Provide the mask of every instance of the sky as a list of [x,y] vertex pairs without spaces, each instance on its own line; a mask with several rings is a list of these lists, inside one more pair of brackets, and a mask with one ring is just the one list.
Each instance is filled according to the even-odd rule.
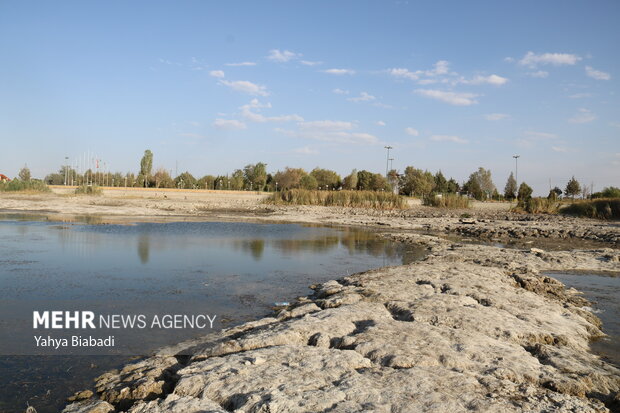
[[100,159],[100,166],[112,171],[137,172],[144,149],[154,152],[154,168],[162,167],[174,173],[188,170],[195,176],[227,174],[250,163],[265,162],[270,173],[289,166],[310,169],[319,166],[347,175],[353,168],[385,173],[388,145],[393,168],[402,172],[407,166],[437,171],[462,182],[479,167],[489,168],[500,193],[518,158],[518,180],[527,182],[538,195],[547,195],[550,185],[564,188],[571,175],[598,191],[607,185],[620,186],[620,99],[618,91],[620,72],[620,2],[614,1],[318,1],[102,1],[0,1],[0,172],[12,177],[26,164],[37,178],[57,170],[65,161],[82,169],[87,159]]

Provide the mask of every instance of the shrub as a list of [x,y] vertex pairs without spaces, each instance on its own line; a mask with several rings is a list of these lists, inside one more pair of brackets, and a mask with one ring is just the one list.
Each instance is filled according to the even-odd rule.
[[575,202],[560,210],[561,213],[581,217],[604,219],[620,219],[620,199],[598,199],[596,200]]
[[267,199],[266,203],[279,204],[304,205],[337,206],[350,207],[362,207],[380,209],[402,209],[406,207],[406,202],[401,196],[388,192],[362,191],[345,190],[339,191],[325,191],[298,189],[292,189],[274,193]]
[[93,185],[81,185],[75,190],[75,194],[94,195],[99,196],[97,195],[102,195],[102,190],[99,186]]
[[557,213],[559,209],[560,203],[554,199],[544,198],[536,197],[538,198],[529,198],[525,200],[520,200],[515,208],[512,209],[513,212],[525,212],[535,214],[553,214]]
[[0,191],[21,191],[44,192],[49,192],[50,190],[48,186],[44,182],[35,179],[31,179],[27,181],[16,178],[9,182],[0,182]]
[[443,208],[470,208],[470,202],[468,197],[454,194],[443,194],[442,196],[432,195],[423,198],[423,205],[428,206]]

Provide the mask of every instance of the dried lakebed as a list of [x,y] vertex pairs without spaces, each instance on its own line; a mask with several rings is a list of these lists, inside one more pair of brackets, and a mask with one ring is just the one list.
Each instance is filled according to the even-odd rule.
[[179,345],[177,349],[193,356],[152,357],[102,375],[96,380],[97,396],[69,405],[64,412],[257,412],[320,411],[345,412],[366,410],[392,412],[418,411],[439,412],[451,411],[586,412],[618,411],[620,400],[620,370],[590,352],[590,341],[603,335],[599,319],[589,309],[589,303],[580,293],[543,274],[543,271],[606,271],[617,274],[620,268],[620,251],[613,249],[562,251],[524,250],[458,243],[427,235],[392,233],[392,239],[426,245],[430,255],[423,261],[365,272],[315,286],[313,295],[299,300],[275,316],[248,323]]

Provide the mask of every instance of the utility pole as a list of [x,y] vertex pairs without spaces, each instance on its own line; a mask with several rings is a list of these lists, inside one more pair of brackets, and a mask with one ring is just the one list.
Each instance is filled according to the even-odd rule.
[[519,185],[518,180],[518,158],[521,156],[519,155],[513,155],[513,158],[515,158],[515,181],[517,182],[517,186]]
[[65,187],[67,185],[68,175],[68,159],[69,159],[66,155],[65,158],[65,172],[64,183]]
[[390,149],[394,149],[393,148],[392,146],[386,146],[383,148],[387,149],[386,167],[386,175],[385,173],[386,179],[388,178],[389,162],[390,158],[389,155]]

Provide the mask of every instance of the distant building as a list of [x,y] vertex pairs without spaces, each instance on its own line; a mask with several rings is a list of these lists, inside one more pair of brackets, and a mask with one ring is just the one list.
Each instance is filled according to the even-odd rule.
[[6,176],[7,175],[0,174],[0,182],[9,182],[12,180]]

